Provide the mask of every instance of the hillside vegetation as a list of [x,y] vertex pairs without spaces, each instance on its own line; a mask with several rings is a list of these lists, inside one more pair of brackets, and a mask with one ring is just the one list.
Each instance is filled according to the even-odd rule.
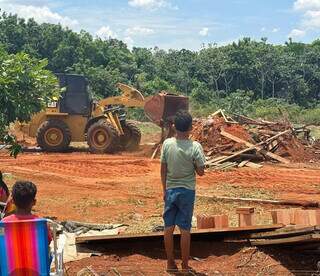
[[[50,72],[63,72],[83,74],[88,78],[92,93],[99,98],[111,96],[117,93],[115,85],[118,81],[130,84],[142,91],[145,96],[160,90],[182,93],[191,97],[193,115],[205,115],[221,107],[230,112],[271,119],[275,119],[285,113],[295,122],[316,124],[320,122],[320,107],[319,103],[320,91],[320,39],[310,44],[297,43],[290,40],[281,45],[270,45],[265,37],[256,42],[247,37],[226,46],[219,46],[215,44],[205,45],[198,51],[191,51],[186,49],[165,51],[155,47],[153,49],[139,48],[128,49],[127,45],[120,40],[112,39],[104,40],[94,37],[84,30],[78,33],[59,25],[49,24],[38,24],[32,19],[27,21],[16,16],[3,13],[0,17],[0,41],[1,55],[11,58],[16,57],[19,61],[34,64],[38,61],[41,68],[35,71],[46,75]],[[51,77],[47,83],[34,84],[39,79],[24,73],[23,78],[26,84],[34,83],[29,87],[38,87],[40,92],[52,84]],[[1,108],[10,102],[16,106],[14,97],[4,97],[3,87],[0,94]],[[30,89],[24,89],[19,85],[9,93],[23,93],[26,100],[32,93]],[[39,109],[40,105],[36,104],[30,108],[26,108],[14,115],[25,117],[29,112]],[[134,110],[129,114],[138,119],[143,119],[142,110]],[[13,84],[16,80],[13,76],[11,80]],[[22,70],[23,66],[16,69]],[[47,92],[43,92],[46,97]]]

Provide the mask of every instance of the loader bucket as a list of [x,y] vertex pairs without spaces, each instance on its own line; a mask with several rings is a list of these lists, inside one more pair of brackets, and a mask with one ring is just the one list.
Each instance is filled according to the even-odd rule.
[[161,127],[165,126],[173,122],[175,114],[180,110],[189,110],[189,101],[188,97],[171,94],[165,92],[161,92],[153,97],[147,98],[144,106],[144,110],[147,117],[154,123]]

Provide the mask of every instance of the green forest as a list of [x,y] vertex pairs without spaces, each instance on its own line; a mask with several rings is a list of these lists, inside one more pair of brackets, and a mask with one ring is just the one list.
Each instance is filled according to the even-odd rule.
[[[219,46],[215,44],[203,45],[199,51],[192,51],[187,49],[166,51],[155,47],[151,49],[134,47],[130,50],[125,43],[116,39],[103,40],[85,31],[77,33],[60,25],[48,24],[38,24],[32,19],[27,21],[16,16],[2,13],[0,20],[0,106],[3,111],[0,118],[4,125],[18,117],[24,119],[31,113],[39,110],[48,98],[57,93],[54,88],[55,80],[53,73],[64,72],[82,74],[88,78],[93,97],[100,98],[111,96],[118,92],[114,85],[119,81],[134,86],[146,96],[164,90],[189,96],[192,104],[191,109],[195,116],[204,116],[220,108],[228,112],[269,119],[275,119],[284,114],[294,122],[316,124],[320,123],[320,40],[316,40],[310,44],[296,43],[290,39],[282,45],[271,45],[266,38],[256,41],[249,38],[244,38],[229,45]],[[137,119],[143,119],[142,110],[134,110],[129,114]]]

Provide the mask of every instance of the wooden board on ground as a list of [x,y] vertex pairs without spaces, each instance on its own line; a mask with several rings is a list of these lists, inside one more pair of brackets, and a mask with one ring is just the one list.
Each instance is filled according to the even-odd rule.
[[249,160],[245,160],[241,162],[238,166],[239,168],[243,167],[249,162],[251,162]]
[[256,169],[258,169],[262,167],[263,167],[263,165],[254,163],[252,162],[248,162],[244,164],[246,165],[244,166]]
[[[219,235],[223,234],[224,235],[235,233],[236,234],[240,234],[258,232],[265,231],[282,228],[284,224],[275,224],[273,225],[263,225],[243,227],[231,227],[219,229],[210,229],[192,230],[191,235],[193,237],[198,236],[202,236],[211,235],[209,236]],[[76,245],[77,244],[92,242],[105,242],[119,240],[138,240],[159,239],[163,239],[163,232],[157,232],[155,233],[138,234],[116,235],[108,235],[100,236],[102,235],[88,236],[80,236],[75,238]],[[175,235],[180,235],[180,233],[175,233]]]
[[256,233],[250,234],[250,238],[255,239],[260,239],[260,238],[264,239],[269,238],[269,239],[276,238],[283,238],[293,236],[303,235],[312,233],[316,233],[320,232],[320,226],[313,226],[307,227],[303,226],[299,226],[293,225],[295,226],[287,226],[273,231],[260,233]]
[[291,237],[275,239],[251,239],[249,240],[251,244],[252,245],[256,246],[271,245],[284,245],[291,244],[310,243],[320,243],[320,234],[305,234],[307,235],[302,235]]

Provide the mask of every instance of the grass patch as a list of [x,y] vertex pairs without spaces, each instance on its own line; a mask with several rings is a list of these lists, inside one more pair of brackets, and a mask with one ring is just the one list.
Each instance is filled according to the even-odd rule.
[[161,133],[161,128],[154,124],[150,122],[137,122],[137,124],[139,128],[141,131],[142,135],[147,135]]
[[133,198],[129,198],[128,200],[128,204],[133,205],[138,207],[140,206],[144,206],[145,204],[142,200]]
[[274,199],[276,195],[269,190],[267,190],[262,188],[250,187],[243,187],[240,185],[224,183],[217,185],[212,189],[208,190],[208,194],[212,194],[216,195],[234,197],[254,198],[263,199]]
[[312,136],[316,139],[320,139],[320,127],[318,126],[309,126],[308,128],[312,129],[311,130],[311,136]]
[[76,204],[72,206],[75,209],[80,210],[84,210],[87,208],[93,207],[96,208],[103,207],[112,206],[124,203],[126,201],[120,200],[110,200],[96,199],[82,198],[79,203]]

